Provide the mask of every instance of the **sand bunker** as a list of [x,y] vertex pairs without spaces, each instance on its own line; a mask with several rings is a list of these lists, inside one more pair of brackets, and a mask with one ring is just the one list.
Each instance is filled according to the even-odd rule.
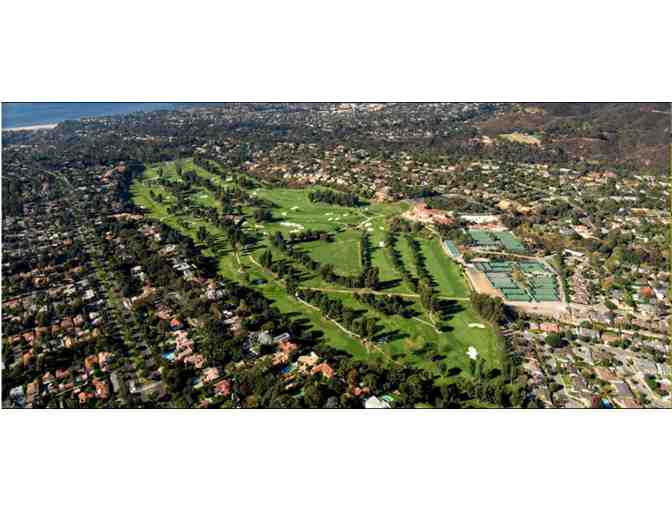
[[304,226],[299,224],[288,222],[284,222],[280,224],[282,225],[282,226],[296,229],[295,232],[297,232],[301,230],[304,230]]

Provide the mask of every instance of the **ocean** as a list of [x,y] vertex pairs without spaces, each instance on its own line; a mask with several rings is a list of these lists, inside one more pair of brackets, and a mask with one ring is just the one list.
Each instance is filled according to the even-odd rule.
[[94,117],[126,114],[134,112],[143,112],[170,109],[175,109],[181,106],[195,105],[199,103],[182,103],[138,102],[134,103],[108,102],[60,103],[56,102],[50,103],[2,103],[2,128],[14,128],[48,124],[55,124],[65,120],[75,120],[84,117]]

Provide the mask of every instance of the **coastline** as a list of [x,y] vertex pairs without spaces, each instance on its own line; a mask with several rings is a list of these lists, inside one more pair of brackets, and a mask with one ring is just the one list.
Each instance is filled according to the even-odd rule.
[[51,129],[55,128],[58,124],[54,123],[55,124],[45,124],[29,126],[20,127],[6,128],[2,127],[2,131],[28,131],[46,129]]

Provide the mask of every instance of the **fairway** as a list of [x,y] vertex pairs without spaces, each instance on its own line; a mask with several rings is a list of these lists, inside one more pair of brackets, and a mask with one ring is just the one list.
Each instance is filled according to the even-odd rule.
[[[219,228],[201,212],[197,217],[194,211],[223,210],[214,191],[195,185],[177,197],[160,183],[182,182],[174,162],[149,166],[141,179],[136,179],[131,188],[135,203],[146,209],[149,215],[194,239],[204,253],[218,258],[220,276],[253,286],[273,302],[280,311],[298,316],[331,347],[341,350],[362,361],[376,359],[386,363],[422,367],[437,377],[438,383],[444,383],[458,376],[471,377],[467,349],[473,346],[486,361],[486,368],[496,368],[501,362],[501,344],[490,325],[479,328],[468,326],[483,323],[470,306],[468,288],[459,266],[444,253],[437,237],[415,236],[438,295],[444,305],[443,319],[429,316],[420,303],[419,296],[409,289],[393,265],[384,243],[389,221],[409,208],[405,203],[372,203],[358,208],[311,202],[308,193],[317,188],[287,189],[260,185],[247,190],[248,196],[264,200],[272,214],[272,220],[260,222],[254,219],[257,207],[244,202],[238,206],[245,218],[243,230],[258,240],[235,255],[225,231]],[[332,265],[337,274],[357,277],[362,271],[361,249],[362,235],[366,233],[369,239],[371,264],[379,270],[382,293],[397,294],[406,302],[406,310],[413,316],[388,315],[357,300],[353,294],[363,289],[350,289],[324,281],[318,272],[312,272],[294,262],[269,243],[274,234],[280,231],[287,240],[309,231],[325,232],[331,238],[294,242],[294,249],[322,265]],[[284,280],[259,264],[260,256],[269,249],[274,260],[291,264],[299,270],[300,287],[319,289],[359,314],[377,319],[377,328],[372,342],[365,343],[344,331],[314,308],[287,294]],[[181,160],[182,172],[192,171],[223,189],[236,190],[236,173],[222,171],[217,175],[195,165],[192,160]],[[396,247],[406,268],[416,277],[418,272],[406,235],[398,235]],[[197,232],[203,226],[212,237],[208,244],[197,240]],[[182,200],[182,206],[172,210]]]
[[338,235],[333,242],[316,241],[302,244],[302,248],[310,252],[312,257],[319,262],[326,264],[332,264],[339,273],[350,275],[354,275],[362,271],[362,267],[360,253],[360,236],[356,232],[348,231],[348,232]]
[[449,297],[464,298],[469,296],[469,292],[463,276],[460,273],[460,267],[446,255],[442,248],[438,239],[434,238],[430,240],[420,240],[422,252],[425,257],[425,263],[428,270],[431,274],[437,286],[436,289],[439,294],[444,297]]

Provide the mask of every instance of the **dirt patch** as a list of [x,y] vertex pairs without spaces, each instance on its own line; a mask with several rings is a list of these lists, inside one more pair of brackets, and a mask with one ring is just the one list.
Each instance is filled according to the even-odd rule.
[[512,133],[500,135],[500,138],[513,142],[525,144],[530,145],[536,145],[540,147],[541,143],[540,139],[535,136],[527,134],[521,133]]
[[484,273],[472,268],[466,268],[466,273],[475,291],[480,294],[485,294],[494,297],[499,297],[503,299],[502,293],[493,287],[487,278]]

